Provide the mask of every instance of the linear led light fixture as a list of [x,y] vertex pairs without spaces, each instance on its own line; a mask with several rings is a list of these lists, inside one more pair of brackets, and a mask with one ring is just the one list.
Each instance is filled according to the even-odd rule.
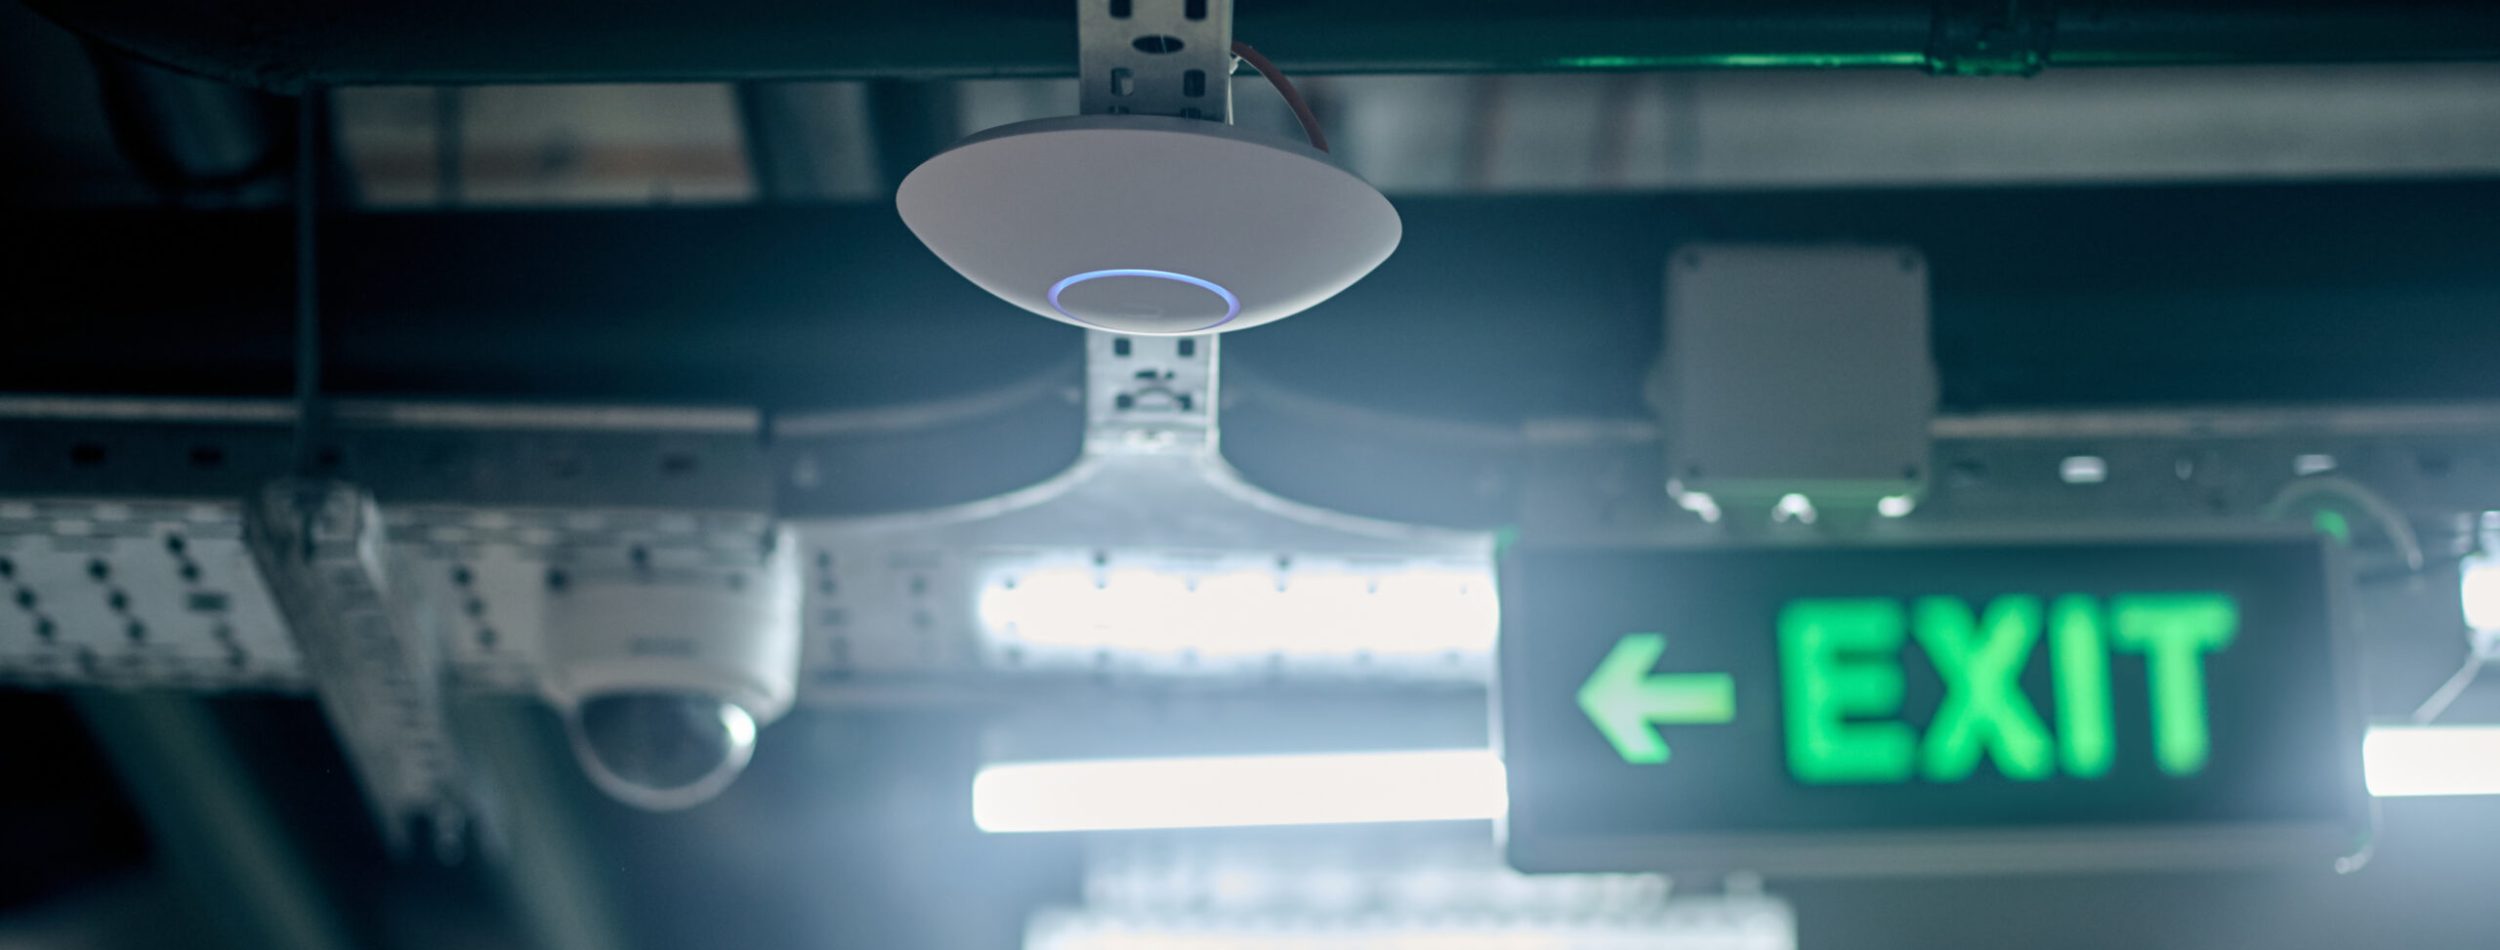
[[[1060,832],[1495,819],[1508,811],[1503,766],[1490,750],[1467,749],[1334,754],[1083,760],[997,764],[985,768],[976,776],[973,798],[976,825],[988,832]],[[2375,796],[2500,795],[2500,726],[2374,726],[2364,743],[2368,786]]]
[[1495,819],[1507,812],[1507,794],[1503,766],[1489,749],[1069,761],[1002,764],[983,768],[974,781],[975,824],[987,832],[1091,831]]
[[2485,553],[2468,558],[2460,569],[2460,596],[2463,613],[2469,627],[2478,630],[2500,630],[2500,555]]
[[1783,903],[1758,908],[1739,906],[1679,910],[1672,906],[1654,913],[1561,918],[1531,914],[1341,915],[1281,914],[1235,917],[1193,911],[1046,917],[1028,931],[1026,950],[1421,950],[1503,950],[1508,947],[1541,950],[1655,950],[1662,947],[1707,948],[1714,950],[1792,950],[1796,945],[1794,920]]
[[2371,728],[2364,742],[2364,757],[2368,789],[2378,797],[2500,795],[2500,725],[2384,726]]
[[1116,568],[1103,572],[1074,567],[1054,567],[996,579],[981,590],[977,610],[983,634],[991,643],[1028,648],[1158,654],[1187,652],[1206,657],[1282,655],[1412,657],[1490,655],[1498,632],[1499,612],[1493,577],[1485,570],[1404,569],[1373,575],[1239,569],[1197,574],[1158,567]]

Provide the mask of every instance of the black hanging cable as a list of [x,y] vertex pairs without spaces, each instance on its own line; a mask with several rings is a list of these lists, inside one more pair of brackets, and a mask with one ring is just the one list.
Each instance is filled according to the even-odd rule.
[[299,475],[315,475],[322,422],[320,399],[320,336],[316,229],[318,212],[321,115],[327,103],[323,89],[309,86],[298,101],[294,210],[295,266],[295,345],[294,364],[297,419],[295,468]]
[[1280,94],[1302,127],[1311,144],[1322,153],[1330,151],[1328,140],[1314,112],[1292,82],[1270,61],[1247,43],[1236,41],[1231,48],[1232,54],[1250,65],[1270,82]]

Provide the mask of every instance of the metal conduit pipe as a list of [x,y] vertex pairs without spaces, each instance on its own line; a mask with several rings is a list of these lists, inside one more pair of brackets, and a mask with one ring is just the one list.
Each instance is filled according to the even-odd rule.
[[[1499,72],[1748,68],[1895,67],[1951,74],[2026,74],[2050,66],[2478,60],[2500,57],[2500,5],[2463,0],[2288,0],[2266,4],[2210,0],[1697,0],[1669,4],[1638,0],[1373,0],[1360,4],[1268,0],[1243,5],[1237,25],[1294,74],[1385,72]],[[288,92],[308,84],[566,82],[641,80],[941,79],[1072,74],[1071,11],[1064,3],[987,0],[862,0],[843,3],[731,0],[700,4],[616,4],[555,0],[373,0],[347,5],[291,0],[29,0],[36,9],[94,40],[151,61],[241,85]]]

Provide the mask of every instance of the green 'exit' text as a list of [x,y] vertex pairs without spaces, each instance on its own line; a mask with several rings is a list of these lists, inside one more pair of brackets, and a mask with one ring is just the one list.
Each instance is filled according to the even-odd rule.
[[[1789,768],[1800,781],[1819,784],[1959,781],[1971,776],[1984,757],[2008,778],[2039,781],[2060,773],[2084,779],[2107,774],[2119,749],[2110,685],[2112,652],[2143,656],[2148,688],[2154,761],[2168,774],[2181,777],[2203,771],[2210,752],[2204,656],[2227,648],[2238,628],[2238,605],[2224,594],[2196,592],[2060,596],[2050,603],[2031,595],[1996,596],[1979,609],[1957,597],[1801,599],[1786,604],[1778,618]],[[1899,718],[1907,687],[1901,651],[1914,638],[1943,682],[1943,699],[1923,733]],[[2045,632],[2052,686],[2051,725],[2020,686],[2019,677]]]

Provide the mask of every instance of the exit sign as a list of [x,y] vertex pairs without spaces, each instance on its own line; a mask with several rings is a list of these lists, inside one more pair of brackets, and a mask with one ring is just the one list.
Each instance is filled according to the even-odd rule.
[[2337,620],[2334,555],[2314,536],[2146,542],[1952,542],[1808,546],[1520,545],[1504,557],[1500,732],[1512,803],[1504,833],[1513,862],[1526,870],[1730,869],[1846,873],[2191,866],[2350,853],[2368,827],[2359,755],[2362,725]]

